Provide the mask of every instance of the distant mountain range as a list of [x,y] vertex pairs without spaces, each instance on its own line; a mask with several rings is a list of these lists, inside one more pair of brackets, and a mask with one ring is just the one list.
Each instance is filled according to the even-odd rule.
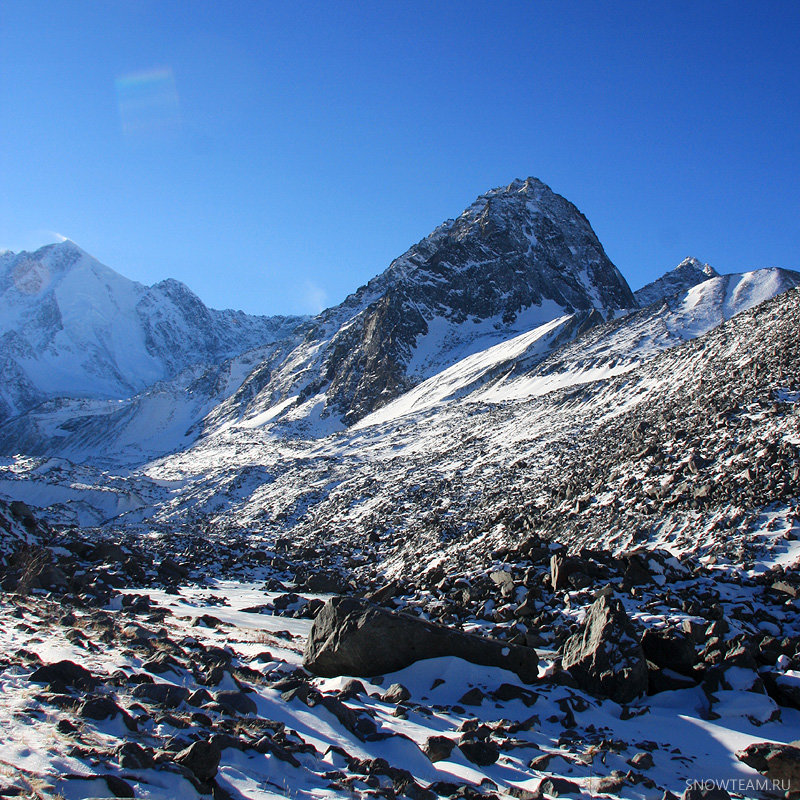
[[[725,276],[692,258],[634,293],[608,258],[586,219],[573,205],[531,177],[483,194],[456,219],[447,221],[340,304],[314,317],[252,317],[237,312],[208,310],[184,285],[168,280],[149,288],[126,280],[67,242],[30,253],[1,256],[0,334],[3,342],[3,416],[0,425],[0,495],[45,508],[52,519],[85,524],[216,525],[311,534],[323,521],[346,536],[363,536],[376,519],[398,531],[418,530],[433,495],[461,508],[459,527],[483,508],[487,494],[535,450],[538,471],[551,462],[573,436],[644,401],[651,362],[800,284],[799,273],[775,268]],[[676,388],[693,376],[678,374],[673,381]],[[570,398],[589,397],[583,410]]]
[[26,412],[43,401],[58,398],[126,398],[195,364],[214,364],[255,347],[282,338],[303,320],[296,317],[256,317],[239,312],[210,310],[182,283],[169,279],[147,287],[118,275],[68,240],[30,253],[0,253],[0,375],[0,421]]

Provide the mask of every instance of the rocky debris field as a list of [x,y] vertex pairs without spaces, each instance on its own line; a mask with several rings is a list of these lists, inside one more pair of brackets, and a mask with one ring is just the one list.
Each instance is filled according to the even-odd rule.
[[310,569],[308,555],[284,542],[269,550],[197,539],[90,539],[78,531],[52,532],[20,506],[3,508],[11,528],[23,527],[35,543],[13,548],[2,570],[0,692],[0,797],[340,797],[479,798],[611,797],[634,798],[755,796],[796,791],[800,732],[800,576],[791,564],[799,550],[791,537],[774,562],[748,569],[660,551],[576,550],[532,534],[468,570],[436,568],[414,578],[366,582],[351,573]]
[[[406,419],[392,431],[379,431],[386,441],[378,448],[365,430],[358,448],[381,464],[382,474],[370,469],[368,460],[323,465],[337,479],[333,489],[319,497],[308,488],[302,509],[292,509],[282,521],[292,526],[292,537],[324,559],[352,564],[355,572],[412,575],[443,562],[450,568],[488,560],[491,551],[535,533],[576,547],[593,546],[618,551],[651,545],[750,567],[782,545],[798,519],[800,491],[800,291],[793,290],[736,317],[697,340],[685,342],[614,378],[569,386],[523,402],[497,404],[468,403]],[[560,351],[537,368],[537,373],[558,375],[575,362],[572,354]],[[309,462],[298,485],[317,487],[326,471]],[[601,329],[588,336],[606,337]],[[587,349],[583,340],[574,349]]]

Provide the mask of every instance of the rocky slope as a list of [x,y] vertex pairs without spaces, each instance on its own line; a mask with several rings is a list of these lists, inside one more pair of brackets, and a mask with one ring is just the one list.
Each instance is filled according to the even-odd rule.
[[635,291],[634,295],[639,305],[643,307],[662,300],[719,275],[709,264],[701,264],[696,258],[690,257],[680,263],[677,267],[650,283]]
[[254,347],[276,341],[291,332],[301,320],[293,317],[255,317],[240,312],[210,310],[183,284],[169,279],[148,287],[126,279],[94,259],[69,240],[34,252],[0,253],[0,369],[0,420],[20,414],[51,398],[126,398],[153,384],[172,377],[191,365],[217,363]]
[[[22,585],[19,569],[0,567],[4,593],[0,601],[0,722],[5,732],[0,788],[3,796],[249,798],[438,798],[544,800],[553,796],[728,798],[794,790],[792,767],[800,752],[790,743],[800,722],[800,629],[796,623],[800,582],[795,572],[773,565],[759,573],[656,550],[612,553],[596,547],[571,554],[560,544],[529,535],[485,562],[395,583],[348,582],[334,572],[319,573],[306,556],[295,562],[290,548],[256,549],[245,539],[216,545],[200,537],[99,539],[72,531],[60,535]],[[332,612],[348,608],[370,618],[366,628],[348,628]],[[388,657],[405,665],[375,675],[377,662]],[[539,666],[538,675],[518,669],[520,659]],[[318,668],[320,645],[330,651],[324,668]],[[352,637],[372,639],[357,649],[350,646]],[[327,601],[320,591],[350,594]]]

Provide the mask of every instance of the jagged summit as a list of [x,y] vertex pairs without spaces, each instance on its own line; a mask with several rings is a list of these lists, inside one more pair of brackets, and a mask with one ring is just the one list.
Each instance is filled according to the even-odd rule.
[[329,420],[319,431],[352,424],[413,386],[464,357],[567,314],[596,315],[605,320],[637,305],[627,283],[607,256],[585,217],[569,202],[533,177],[481,194],[459,217],[447,221],[395,260],[383,272],[337,306],[322,313],[304,341],[280,363],[271,362],[256,370],[231,403],[219,410],[216,422],[244,417],[274,418],[269,409],[279,407],[281,417],[308,420],[313,407],[313,417]]
[[654,281],[637,290],[634,294],[639,305],[643,307],[662,300],[679,292],[690,288],[712,278],[719,277],[719,273],[711,266],[693,257],[687,257],[676,267]]
[[699,270],[709,277],[716,277],[720,275],[710,264],[701,262],[696,258],[691,256],[684,259],[675,269],[675,271],[691,267]]
[[606,312],[635,307],[635,301],[624,278],[609,260],[588,221],[575,206],[536,178],[529,177],[489,191],[479,197],[456,218],[447,221],[393,262],[387,270],[368,284],[366,288],[383,288],[388,283],[401,284],[419,299],[426,300],[431,288],[450,283],[460,296],[441,306],[446,313],[451,310],[484,318],[500,311],[510,316],[532,304],[540,305],[543,300],[551,300],[568,309],[596,309]]

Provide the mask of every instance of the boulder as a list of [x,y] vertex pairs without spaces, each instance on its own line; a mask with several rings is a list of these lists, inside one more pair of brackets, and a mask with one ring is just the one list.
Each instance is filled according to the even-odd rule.
[[409,689],[400,683],[394,683],[387,690],[382,697],[382,700],[387,703],[398,704],[405,702],[411,698],[411,693]]
[[135,687],[132,693],[134,698],[146,700],[150,702],[159,704],[169,708],[174,708],[189,697],[189,690],[184,687],[166,683],[144,683]]
[[652,663],[663,669],[668,669],[681,674],[690,674],[698,659],[693,642],[688,636],[673,628],[664,629],[647,629],[643,635],[641,644],[646,657]]
[[591,694],[609,698],[620,703],[626,703],[645,693],[648,687],[648,673],[646,659],[637,635],[620,601],[611,596],[602,596],[591,605],[586,619],[580,629],[564,643],[562,653],[562,666],[575,680],[579,687]]
[[431,762],[435,762],[448,759],[450,756],[456,744],[451,738],[439,735],[429,736],[426,741],[423,750]]
[[237,690],[223,690],[216,693],[214,698],[216,702],[231,711],[246,715],[253,715],[257,714],[257,707],[256,703],[247,693]]
[[216,776],[221,756],[221,751],[219,746],[203,740],[195,742],[175,756],[175,762],[187,768],[201,783],[205,784],[209,782]]
[[100,721],[100,720],[111,719],[123,712],[114,700],[109,697],[103,696],[97,696],[86,699],[78,709],[78,715],[82,717]]
[[770,742],[753,743],[743,750],[736,753],[738,759],[771,780],[778,782],[783,790],[797,791],[800,787],[800,747]]
[[491,741],[474,738],[468,738],[458,743],[459,749],[467,760],[478,766],[484,767],[492,765],[498,760],[500,751],[498,745]]
[[557,797],[574,795],[579,796],[582,792],[581,787],[574,782],[564,778],[556,777],[545,777],[540,782],[535,793],[537,797]]
[[555,591],[569,587],[569,579],[572,574],[583,571],[583,563],[580,559],[571,557],[566,557],[560,554],[552,554],[550,562],[550,578],[552,589]]
[[31,682],[47,684],[59,683],[85,690],[93,689],[100,681],[89,670],[69,660],[64,660],[50,664],[46,664],[39,667],[28,677]]
[[538,657],[534,649],[460,631],[400,613],[389,611],[356,598],[334,597],[327,602],[315,619],[305,648],[303,665],[312,673],[325,677],[344,675],[368,677],[400,670],[420,660],[447,656],[458,657],[475,664],[505,668],[516,673],[523,682],[535,682],[538,672]]

